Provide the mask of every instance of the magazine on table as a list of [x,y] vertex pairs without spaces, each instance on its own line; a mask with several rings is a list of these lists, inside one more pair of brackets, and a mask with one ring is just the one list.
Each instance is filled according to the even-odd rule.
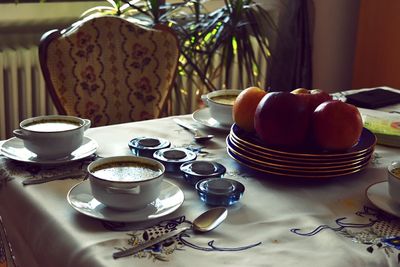
[[362,116],[364,127],[368,129],[374,133],[377,137],[379,144],[381,144],[400,147],[400,114],[374,110],[359,108],[359,110]]

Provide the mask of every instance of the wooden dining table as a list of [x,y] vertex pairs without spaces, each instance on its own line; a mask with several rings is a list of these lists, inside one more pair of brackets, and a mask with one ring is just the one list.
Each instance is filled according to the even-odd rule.
[[[0,159],[0,205],[2,248],[0,254],[0,262],[7,260],[9,266],[51,267],[126,266],[359,266],[397,266],[400,258],[400,213],[396,213],[400,208],[389,203],[389,209],[371,202],[367,194],[372,185],[387,181],[387,167],[394,161],[400,160],[399,148],[377,144],[374,148],[373,156],[364,170],[352,174],[335,177],[314,177],[310,179],[271,174],[245,166],[227,154],[226,140],[230,129],[207,126],[194,120],[190,114],[143,121],[88,129],[85,136],[98,144],[95,155],[71,162],[67,161],[51,165],[14,160],[2,155]],[[86,171],[87,164],[98,158],[132,154],[128,144],[131,139],[144,136],[163,138],[170,141],[172,147],[188,148],[197,154],[197,159],[217,162],[226,167],[225,178],[236,180],[245,186],[245,191],[238,202],[228,207],[228,215],[224,222],[212,231],[201,234],[189,231],[131,256],[116,259],[112,256],[114,252],[126,249],[175,229],[177,225],[191,220],[212,207],[203,202],[193,186],[185,181],[180,173],[166,173],[163,179],[183,193],[185,200],[164,214],[132,221],[115,220],[120,215],[115,211],[110,213],[104,218],[90,211],[85,214],[85,207],[74,208],[68,199],[78,187],[90,195]],[[179,118],[206,133],[213,134],[215,138],[204,143],[195,143],[192,134],[175,123],[174,117]],[[60,177],[51,181],[43,182],[49,177]],[[31,184],[25,181],[38,181]]]

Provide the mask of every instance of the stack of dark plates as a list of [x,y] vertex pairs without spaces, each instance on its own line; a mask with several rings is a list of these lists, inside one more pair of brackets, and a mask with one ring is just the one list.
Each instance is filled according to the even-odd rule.
[[262,172],[278,175],[291,177],[314,178],[318,178],[333,177],[356,173],[366,168],[372,156],[376,142],[376,138],[374,134],[364,127],[359,142],[349,150],[341,152],[328,152],[319,150],[311,147],[302,149],[298,151],[281,150],[276,148],[267,147],[256,135],[246,132],[234,124],[231,129],[226,141],[228,154],[234,159],[243,165]]

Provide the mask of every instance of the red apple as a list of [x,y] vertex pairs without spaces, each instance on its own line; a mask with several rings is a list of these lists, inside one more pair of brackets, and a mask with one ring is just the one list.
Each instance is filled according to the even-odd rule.
[[297,94],[307,99],[304,101],[308,101],[309,108],[309,112],[311,113],[315,110],[318,105],[326,101],[332,100],[332,98],[329,94],[324,91],[317,89],[310,90],[303,88],[298,88],[290,92],[293,94]]
[[271,92],[264,96],[257,106],[254,119],[254,124],[257,135],[269,146],[291,148],[295,148],[304,145],[309,131],[310,120],[311,118],[308,111],[308,103],[302,96],[286,92]]
[[311,99],[309,105],[311,110],[314,111],[321,103],[332,100],[332,96],[331,96],[326,92],[319,89],[314,89],[310,91],[310,95]]
[[356,144],[357,144],[361,134],[363,126],[362,118],[358,110],[355,106],[343,102],[338,100],[332,100],[320,104],[315,110],[312,117],[313,138],[316,145],[323,149],[331,151],[336,151],[347,150]]

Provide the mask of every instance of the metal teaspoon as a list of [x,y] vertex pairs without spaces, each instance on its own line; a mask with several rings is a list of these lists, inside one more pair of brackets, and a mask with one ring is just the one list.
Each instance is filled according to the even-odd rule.
[[113,257],[115,259],[132,255],[144,249],[174,236],[186,230],[192,229],[196,232],[207,232],[212,230],[216,228],[220,224],[224,221],[227,216],[228,210],[224,207],[216,207],[218,208],[213,208],[206,211],[196,218],[191,225],[179,226],[174,230],[158,237],[150,240],[144,243],[129,249],[113,253]]
[[181,120],[176,118],[174,119],[173,119],[177,124],[193,133],[195,141],[200,142],[206,141],[211,139],[215,136],[211,135],[204,135],[200,134],[199,130],[195,128]]

